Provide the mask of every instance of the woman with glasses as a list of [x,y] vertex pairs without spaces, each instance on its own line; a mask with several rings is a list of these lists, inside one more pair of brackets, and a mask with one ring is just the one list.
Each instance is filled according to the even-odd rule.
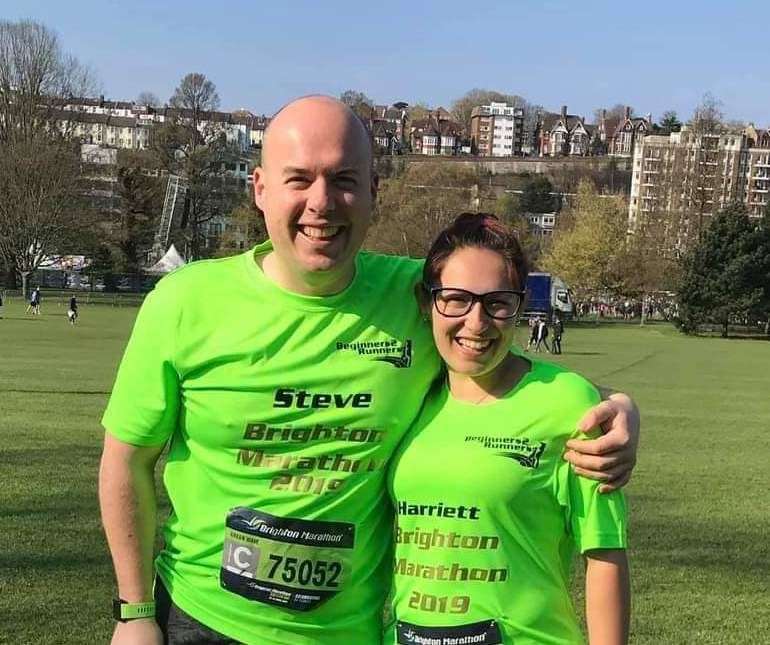
[[397,513],[393,618],[385,643],[478,643],[485,644],[576,643],[584,641],[569,594],[569,570],[573,553],[580,552],[586,560],[586,621],[591,645],[620,644],[628,640],[629,590],[625,532],[626,514],[623,493],[599,494],[597,482],[576,476],[562,457],[566,440],[578,436],[576,426],[583,413],[601,399],[589,381],[557,365],[526,358],[514,349],[515,321],[524,301],[527,264],[512,230],[490,215],[465,213],[438,236],[424,266],[423,309],[430,319],[435,342],[445,364],[447,377],[429,395],[420,416],[392,462],[388,480]]

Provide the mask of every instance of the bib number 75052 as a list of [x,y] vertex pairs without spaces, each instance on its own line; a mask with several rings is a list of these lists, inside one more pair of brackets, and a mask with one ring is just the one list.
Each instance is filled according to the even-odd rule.
[[342,566],[339,562],[329,562],[321,560],[314,561],[307,559],[300,559],[293,557],[286,557],[270,553],[268,556],[271,563],[268,573],[269,579],[276,579],[280,574],[280,579],[286,583],[298,582],[302,585],[308,585],[332,587],[338,587]]
[[293,518],[281,518],[248,508],[237,508],[228,515],[220,580],[224,588],[250,599],[300,610],[312,609],[340,591],[349,577],[354,539],[354,525],[345,523],[301,520]]

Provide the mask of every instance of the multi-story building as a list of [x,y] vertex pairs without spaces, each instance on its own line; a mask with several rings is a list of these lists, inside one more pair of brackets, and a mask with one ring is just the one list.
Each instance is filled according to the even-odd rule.
[[552,212],[550,213],[527,213],[526,216],[529,223],[531,232],[538,237],[547,237],[552,235],[554,229],[557,216],[557,212]]
[[562,106],[560,113],[544,113],[539,119],[536,130],[537,147],[539,156],[585,156],[589,154],[595,126],[586,125],[584,117],[568,114],[566,106]]
[[740,170],[740,175],[742,182],[742,191],[743,201],[751,215],[758,217],[766,212],[768,202],[770,202],[770,129],[759,129],[751,125],[744,130],[746,141],[746,148],[741,151]]
[[[633,156],[635,143],[652,132],[652,118],[649,114],[645,117],[631,117],[631,107],[626,106],[623,119],[618,124],[608,142],[608,154],[611,156],[630,158]],[[607,132],[606,125],[603,128],[600,123],[600,131]]]
[[488,105],[474,107],[471,114],[471,152],[480,156],[493,156],[497,157],[514,156],[521,156],[522,151],[524,120],[524,114],[522,109],[502,102],[492,102]]
[[424,119],[419,119],[412,122],[410,128],[410,144],[413,153],[427,155],[442,155],[449,156],[457,154],[461,144],[462,127],[457,123],[449,118],[448,113],[439,109]]
[[61,110],[57,115],[57,120],[61,128],[70,132],[84,143],[121,148],[146,149],[150,144],[151,121],[141,120],[135,117],[114,116],[109,114],[90,112],[81,112]]
[[669,229],[667,236],[669,246],[682,250],[702,229],[709,217],[729,203],[738,201],[744,204],[751,216],[759,217],[765,209],[770,191],[770,132],[751,127],[741,132],[699,133],[686,126],[681,131],[664,135],[649,135],[637,140],[634,148],[632,181],[628,219],[629,230],[633,231],[643,224],[654,219],[663,223]]
[[[372,131],[374,131],[376,125],[380,123],[379,131],[386,134],[390,141],[381,140],[378,143],[386,148],[392,148],[394,139],[399,147],[405,142],[405,126],[408,115],[406,107],[386,106],[387,105],[375,105],[373,109],[372,122]],[[400,106],[404,106],[407,104],[397,104]]]

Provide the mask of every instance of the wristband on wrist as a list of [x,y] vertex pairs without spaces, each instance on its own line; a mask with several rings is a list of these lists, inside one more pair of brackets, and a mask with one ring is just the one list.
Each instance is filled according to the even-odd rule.
[[154,601],[138,603],[130,603],[121,599],[115,599],[113,602],[113,617],[120,622],[124,622],[144,618],[151,618],[155,616],[156,605]]

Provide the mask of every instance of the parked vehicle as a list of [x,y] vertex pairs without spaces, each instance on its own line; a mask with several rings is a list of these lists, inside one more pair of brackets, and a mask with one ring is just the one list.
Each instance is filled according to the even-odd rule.
[[556,312],[562,319],[571,317],[573,312],[573,304],[569,288],[560,278],[549,273],[533,272],[527,278],[526,288],[528,296],[524,312],[524,317],[543,316],[550,320]]

